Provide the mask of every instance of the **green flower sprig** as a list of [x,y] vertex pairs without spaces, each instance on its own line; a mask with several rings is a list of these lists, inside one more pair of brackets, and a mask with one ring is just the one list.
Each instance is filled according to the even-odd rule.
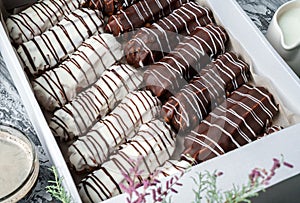
[[[201,203],[202,200],[209,203],[213,202],[216,203],[236,203],[243,202],[250,203],[252,198],[258,196],[258,191],[265,190],[265,186],[268,185],[270,180],[275,176],[276,172],[282,165],[292,169],[292,165],[284,161],[282,156],[281,161],[275,158],[273,160],[273,164],[272,169],[268,170],[260,168],[254,168],[251,172],[248,177],[248,183],[241,186],[241,187],[234,185],[232,189],[227,191],[223,192],[217,189],[217,178],[224,174],[221,172],[216,173],[216,171],[212,174],[207,171],[203,174],[199,173],[198,175],[198,179],[192,177],[194,183],[198,186],[197,190],[193,190],[195,197],[195,203]],[[205,190],[206,194],[204,197],[202,195]]]
[[71,203],[71,196],[67,194],[67,193],[63,186],[62,185],[63,178],[58,176],[58,174],[57,170],[53,165],[52,167],[48,169],[54,174],[54,180],[50,180],[47,182],[51,184],[47,186],[46,187],[46,191],[52,196],[63,203]]

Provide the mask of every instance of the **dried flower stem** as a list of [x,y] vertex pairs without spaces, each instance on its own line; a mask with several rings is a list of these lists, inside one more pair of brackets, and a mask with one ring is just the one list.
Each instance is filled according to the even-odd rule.
[[140,175],[144,172],[138,169],[139,164],[139,160],[132,160],[133,163],[135,163],[133,168],[131,168],[129,174],[125,172],[122,173],[127,184],[120,184],[121,189],[128,194],[127,203],[146,203],[146,197],[151,194],[153,202],[167,202],[166,198],[168,194],[173,193],[177,193],[175,186],[182,186],[179,180],[183,173],[179,176],[175,176],[166,181],[164,187],[160,181],[155,179],[156,175],[151,175],[148,179],[140,181]]

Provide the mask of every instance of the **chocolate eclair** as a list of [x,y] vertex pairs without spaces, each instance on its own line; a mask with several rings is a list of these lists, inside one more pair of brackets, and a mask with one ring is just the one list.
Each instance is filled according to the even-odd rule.
[[139,1],[140,0],[86,0],[83,5],[92,9],[95,9],[103,11],[106,15],[110,16],[117,13],[121,10],[123,10],[130,6]]
[[194,76],[198,75],[201,68],[205,67],[210,61],[210,59],[221,53],[225,52],[225,44],[228,38],[227,34],[223,27],[212,24],[210,24],[204,27],[198,27],[192,32],[191,36],[182,41],[174,50],[159,61],[150,66],[145,72],[144,79],[147,89],[151,90],[153,93],[163,101],[168,99],[170,95],[174,95],[177,91],[191,80]]
[[232,93],[232,94],[228,99],[215,109],[190,133],[185,137],[185,141],[184,143],[185,149],[182,155],[182,159],[188,161],[193,164],[197,164],[240,147],[257,139],[265,130],[271,122],[274,117],[278,112],[278,107],[275,103],[272,95],[263,87],[254,87],[247,85],[243,85]]
[[248,65],[231,52],[224,53],[226,54],[221,55],[215,60],[200,71],[198,76],[195,77],[177,93],[169,98],[169,100],[162,106],[162,113],[166,122],[171,124],[174,129],[178,132],[180,131],[185,132],[189,129],[191,130],[199,124],[201,120],[205,118],[209,112],[226,99],[229,94],[243,84],[248,82],[250,75],[250,71]]
[[142,0],[134,4],[124,10],[121,10],[119,14],[113,15],[109,18],[108,23],[105,28],[106,32],[112,33],[117,36],[125,32],[131,31],[135,29],[144,26],[146,23],[150,24],[165,16],[169,15],[174,9],[178,8],[189,0],[163,0],[159,1],[155,0]]
[[182,35],[188,35],[198,26],[204,26],[208,24],[213,22],[213,18],[212,13],[209,9],[201,6],[194,2],[190,2],[185,4],[179,8],[175,10],[169,15],[152,24],[149,28],[144,27],[140,29],[126,45],[124,51],[126,58],[127,62],[135,67],[140,67],[148,65],[153,63],[159,60],[166,54],[171,52],[183,37]]
[[183,172],[192,166],[221,155],[247,144],[261,137],[265,132],[271,124],[273,119],[278,114],[278,105],[276,104],[272,95],[268,90],[263,87],[255,87],[245,84],[240,87],[231,94],[222,104],[217,107],[193,130],[188,133],[184,139],[184,149],[179,160],[169,160],[161,167],[156,170],[157,177],[162,177],[171,175],[179,172]]

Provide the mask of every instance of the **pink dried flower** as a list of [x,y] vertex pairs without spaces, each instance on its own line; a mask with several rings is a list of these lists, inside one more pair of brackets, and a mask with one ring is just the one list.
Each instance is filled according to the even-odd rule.
[[273,158],[273,166],[271,170],[274,170],[280,167],[281,165],[279,160],[275,158]]
[[224,172],[220,171],[216,173],[215,176],[218,177],[223,175],[223,173]]
[[287,167],[292,168],[295,167],[291,164],[287,162],[283,162],[283,166],[284,165]]

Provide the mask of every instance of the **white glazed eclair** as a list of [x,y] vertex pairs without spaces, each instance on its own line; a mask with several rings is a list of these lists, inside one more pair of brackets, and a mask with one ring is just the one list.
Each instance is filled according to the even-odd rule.
[[51,27],[58,23],[63,17],[69,15],[71,12],[80,7],[81,3],[81,0],[40,0],[23,11],[17,14],[11,15],[7,18],[6,23],[8,33],[11,39],[14,43],[19,44],[26,42],[33,38],[33,37],[41,34]]
[[175,148],[175,135],[168,125],[159,120],[154,120],[142,125],[136,135],[126,143],[120,146],[120,150],[117,151],[116,154],[111,155],[109,159],[101,165],[100,169],[95,171],[82,180],[79,186],[79,192],[83,201],[86,202],[100,202],[111,197],[123,193],[119,185],[122,184],[127,185],[124,173],[133,179],[135,174],[131,173],[133,168],[138,168],[138,171],[144,171],[139,176],[140,180],[145,180],[147,178],[152,174],[156,167],[161,166],[164,162],[170,158]]
[[31,75],[37,75],[42,72],[50,68],[55,66],[59,63],[78,48],[82,42],[94,34],[103,24],[103,19],[102,14],[98,11],[91,10],[86,8],[82,8],[74,11],[57,24],[42,34],[33,38],[33,39],[20,45],[17,51],[24,65],[24,68],[27,73]]
[[134,91],[126,96],[114,110],[102,120],[98,121],[85,136],[81,137],[68,148],[70,162],[74,167],[76,171],[90,170],[101,165],[116,148],[119,145],[123,143],[137,132],[140,125],[154,119],[161,112],[161,104],[157,97],[152,96],[151,91]]
[[49,123],[49,125],[54,135],[62,138],[66,140],[72,139],[86,133],[89,128],[99,119],[105,116],[120,101],[129,93],[134,90],[138,89],[143,80],[142,72],[137,70],[129,65],[125,64],[115,65],[109,68],[103,73],[98,81],[90,88],[82,92],[73,100],[55,112]]
[[55,69],[47,71],[39,77],[32,81],[32,86],[34,90],[36,97],[39,102],[46,110],[51,111],[62,106],[76,97],[76,96],[81,90],[86,88],[95,82],[108,67],[112,66],[115,62],[121,58],[123,54],[120,43],[118,43],[113,35],[109,34],[99,34],[93,36],[85,41],[72,55]]

